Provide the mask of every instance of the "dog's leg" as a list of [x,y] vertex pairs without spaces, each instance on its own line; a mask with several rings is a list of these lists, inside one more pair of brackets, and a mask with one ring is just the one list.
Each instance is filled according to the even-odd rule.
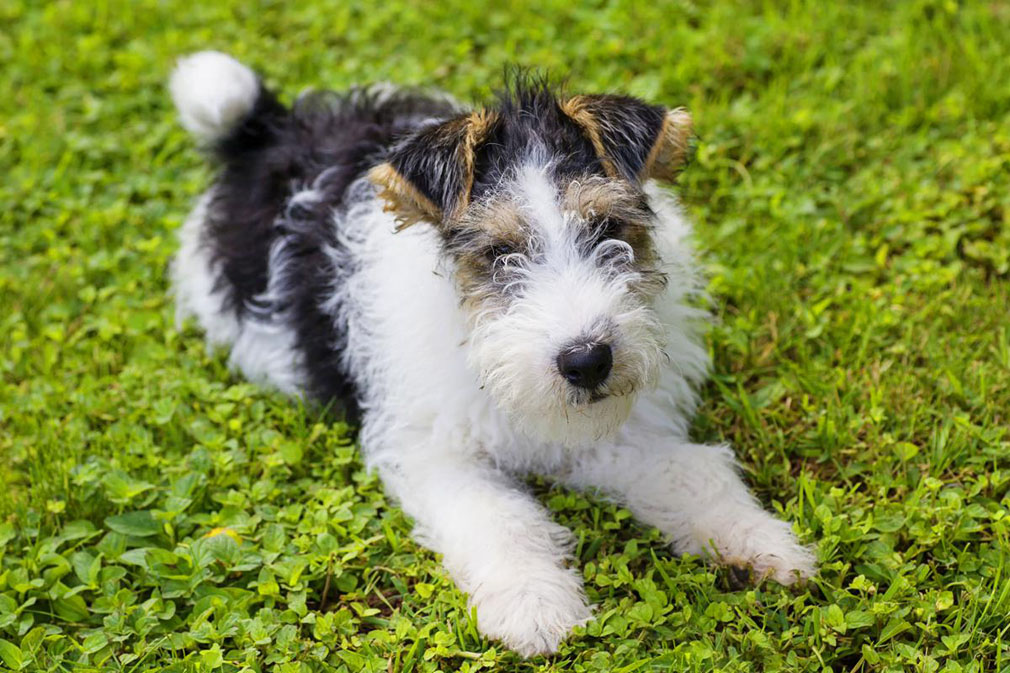
[[591,614],[578,574],[566,566],[573,541],[570,532],[550,519],[546,511],[528,494],[516,487],[504,474],[488,466],[442,457],[421,462],[416,459],[398,462],[395,467],[379,468],[385,483],[398,498],[404,511],[416,520],[415,535],[421,543],[442,554],[444,564],[460,588],[469,594],[470,605],[476,608],[478,626],[485,635],[501,641],[524,656],[553,652],[574,626],[585,623]]
[[721,564],[750,568],[758,578],[770,577],[785,585],[809,577],[815,572],[816,561],[811,551],[798,543],[788,524],[767,513],[749,492],[741,477],[732,453],[728,447],[704,445],[654,438],[640,447],[623,445],[600,448],[577,459],[561,480],[578,488],[597,489],[625,504],[639,519],[660,529],[670,539],[677,552],[706,555]]

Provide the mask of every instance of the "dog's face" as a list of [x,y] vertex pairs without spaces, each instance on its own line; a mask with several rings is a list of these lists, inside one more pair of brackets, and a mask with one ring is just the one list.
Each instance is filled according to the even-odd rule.
[[470,361],[481,382],[516,425],[535,438],[572,444],[599,438],[613,432],[628,417],[636,392],[655,384],[663,356],[663,332],[651,304],[666,282],[651,238],[655,220],[641,185],[651,177],[672,180],[686,159],[692,121],[684,110],[669,111],[628,97],[587,95],[560,100],[544,87],[534,85],[504,96],[497,106],[422,129],[400,143],[370,175],[404,226],[422,221],[435,227],[453,269],[462,305],[468,317]]

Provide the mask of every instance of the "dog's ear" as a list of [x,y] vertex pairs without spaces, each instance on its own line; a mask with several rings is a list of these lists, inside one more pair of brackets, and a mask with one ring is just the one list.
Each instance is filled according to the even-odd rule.
[[418,131],[393,148],[386,161],[370,170],[369,177],[380,189],[379,196],[386,202],[386,209],[395,212],[400,230],[421,220],[438,224],[456,216],[468,205],[474,178],[474,163],[476,150],[487,136],[494,121],[494,114],[481,110]]
[[661,106],[650,105],[632,97],[613,95],[580,95],[562,101],[562,110],[580,126],[591,142],[608,175],[639,182],[652,178],[673,182],[688,160],[693,135],[691,115],[684,108],[668,109]]

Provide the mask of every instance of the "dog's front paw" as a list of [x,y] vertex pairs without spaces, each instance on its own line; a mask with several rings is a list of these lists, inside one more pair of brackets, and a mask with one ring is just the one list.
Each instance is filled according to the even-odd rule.
[[816,558],[811,549],[799,544],[788,523],[777,519],[762,511],[750,515],[723,517],[715,521],[709,520],[694,533],[702,548],[721,564],[750,570],[757,581],[770,578],[783,585],[789,585],[809,579],[816,573]]
[[816,573],[816,558],[812,550],[797,543],[790,533],[789,539],[776,544],[771,544],[766,548],[750,556],[744,563],[745,567],[749,567],[756,579],[770,578],[783,585],[789,585],[809,579]]
[[498,640],[524,657],[554,653],[563,639],[577,626],[585,624],[592,615],[579,579],[573,572],[555,567],[537,572],[517,572],[511,577],[483,583],[471,595],[471,605],[475,606],[479,630],[487,637]]
[[752,562],[751,567],[758,577],[770,577],[781,584],[786,585],[805,581],[813,576],[817,571],[815,554],[808,548],[793,543],[790,547],[767,552],[755,558]]

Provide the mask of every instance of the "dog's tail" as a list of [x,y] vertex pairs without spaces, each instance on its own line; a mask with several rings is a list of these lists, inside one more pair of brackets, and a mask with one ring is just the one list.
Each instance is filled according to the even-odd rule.
[[251,69],[224,53],[213,51],[203,51],[181,58],[171,76],[169,88],[183,126],[204,146],[223,157],[232,153],[228,147],[250,149],[269,140],[274,125],[286,115],[287,111],[263,85],[260,79]]

